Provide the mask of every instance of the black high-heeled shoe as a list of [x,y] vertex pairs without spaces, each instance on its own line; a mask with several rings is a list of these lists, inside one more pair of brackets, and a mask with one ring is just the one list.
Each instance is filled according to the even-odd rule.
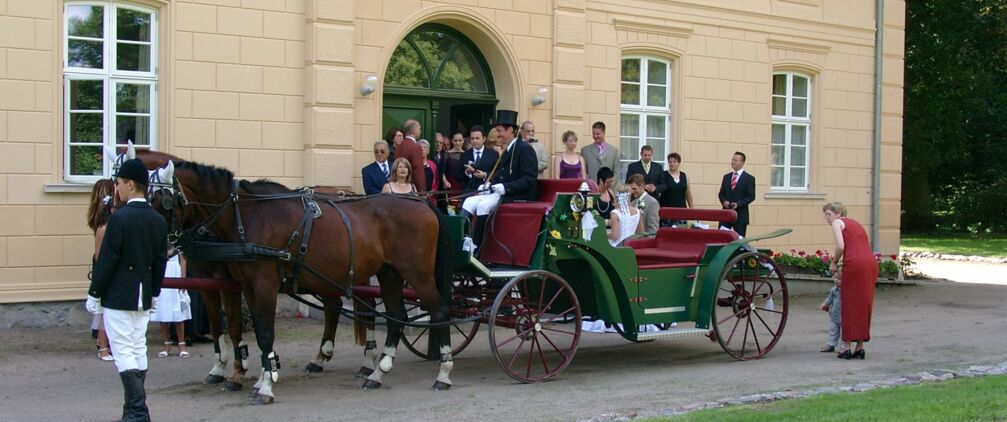
[[852,354],[850,358],[858,358],[864,361],[866,354],[864,349],[860,349]]
[[847,360],[851,359],[853,355],[849,349],[847,349],[842,352],[837,354],[837,358],[841,359],[845,359]]

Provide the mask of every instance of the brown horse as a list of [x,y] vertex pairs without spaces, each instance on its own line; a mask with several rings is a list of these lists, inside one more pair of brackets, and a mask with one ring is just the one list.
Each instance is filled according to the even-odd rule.
[[[247,369],[248,348],[242,338],[243,330],[241,311],[241,292],[222,290],[198,290],[206,307],[215,352],[213,365],[204,382],[208,384],[222,384],[225,390],[236,391],[241,389]],[[163,201],[173,199],[170,176],[161,176],[169,162],[183,162],[180,158],[162,152],[140,150],[135,153],[151,171],[151,183],[148,194],[152,207],[169,220],[172,216],[171,204]],[[322,365],[333,357],[334,339],[339,317],[339,307],[327,301],[323,306],[325,321],[321,342],[315,358],[306,365],[305,372],[320,372],[324,369]],[[365,376],[370,374],[377,365],[376,347],[374,340],[373,325],[358,325],[356,332],[357,343],[365,346],[364,360],[358,375]],[[197,277],[207,277],[217,279],[231,278],[225,263],[188,259],[189,266]],[[221,307],[228,321],[228,334],[231,340],[234,358],[232,375],[225,379],[227,358],[221,353],[223,349]],[[341,189],[329,187],[315,187],[316,191],[333,195],[344,193]],[[154,172],[161,172],[157,177]]]
[[[182,162],[175,165],[176,202],[173,209],[189,233],[202,226],[214,232],[221,241],[259,246],[260,254],[268,248],[271,257],[258,256],[253,262],[230,262],[226,265],[232,277],[241,282],[252,314],[263,367],[255,403],[264,404],[273,402],[272,385],[278,378],[279,361],[273,349],[276,299],[282,279],[298,265],[303,265],[298,284],[302,289],[333,299],[346,292],[349,284],[365,284],[371,274],[377,274],[388,317],[389,331],[377,370],[372,372],[363,383],[363,388],[379,388],[383,374],[391,370],[406,313],[402,293],[404,279],[409,281],[434,324],[445,324],[448,319],[447,299],[450,294],[451,278],[448,260],[451,246],[441,214],[426,201],[412,197],[382,195],[338,203],[318,194],[311,195],[299,194],[275,183],[264,181],[235,183],[231,171],[191,162]],[[439,325],[431,334],[441,353],[440,371],[433,388],[442,390],[450,387],[449,373],[453,365],[447,325]],[[307,211],[306,200],[316,200],[321,212],[315,219],[305,254],[298,256],[298,247],[304,233],[297,233]],[[296,259],[277,259],[285,251]],[[202,220],[194,224],[192,215]]]

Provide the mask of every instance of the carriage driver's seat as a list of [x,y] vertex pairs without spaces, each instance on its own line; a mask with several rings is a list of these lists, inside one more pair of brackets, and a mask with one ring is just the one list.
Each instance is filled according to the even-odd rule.
[[545,217],[560,193],[576,193],[583,182],[587,182],[591,193],[599,193],[595,181],[583,179],[539,179],[537,183],[537,196],[536,201],[515,202],[503,204],[497,209],[495,217],[488,223],[481,247],[480,260],[488,264],[524,267],[529,267]]

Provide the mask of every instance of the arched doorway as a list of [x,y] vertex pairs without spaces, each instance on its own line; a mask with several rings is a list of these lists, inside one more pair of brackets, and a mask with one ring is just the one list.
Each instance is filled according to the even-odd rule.
[[497,102],[492,74],[485,59],[473,42],[456,30],[445,25],[432,23],[419,26],[404,37],[393,53],[385,73],[384,84],[382,124],[382,136],[392,127],[399,127],[407,119],[418,119],[423,129],[423,137],[433,141],[434,132],[440,132],[449,137],[456,132],[463,132],[467,137],[468,128],[474,125],[486,125],[492,117]]

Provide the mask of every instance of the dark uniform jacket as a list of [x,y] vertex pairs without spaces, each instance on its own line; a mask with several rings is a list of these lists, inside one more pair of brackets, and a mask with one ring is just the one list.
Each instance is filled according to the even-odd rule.
[[500,202],[509,202],[517,200],[532,201],[537,198],[537,158],[534,149],[528,144],[518,138],[509,149],[505,150],[498,166],[491,184],[502,183],[505,189],[505,193]]
[[464,190],[471,191],[476,190],[485,180],[472,177],[465,173],[465,165],[471,162],[476,170],[484,171],[488,177],[497,161],[499,154],[492,148],[484,145],[479,161],[475,161],[475,148],[472,148],[461,154],[461,166],[458,173],[454,176],[459,180],[469,180]]
[[650,166],[650,173],[645,172],[642,161],[636,161],[628,165],[626,177],[626,181],[628,182],[629,178],[635,174],[640,174],[644,176],[645,184],[657,184],[660,176],[664,170],[661,164],[651,161]]
[[749,222],[749,210],[748,205],[755,200],[756,192],[756,185],[755,178],[748,171],[744,171],[739,177],[735,189],[731,189],[730,184],[734,172],[728,173],[724,175],[719,193],[718,195],[720,202],[728,201],[737,203],[737,220],[734,222],[739,225],[747,225]]
[[142,308],[147,311],[151,306],[151,297],[159,296],[167,262],[167,225],[164,219],[145,202],[136,201],[128,204],[112,214],[109,219],[98,258],[95,264],[88,295],[101,299],[101,306],[110,309],[133,311],[138,310],[139,295],[142,287]]

